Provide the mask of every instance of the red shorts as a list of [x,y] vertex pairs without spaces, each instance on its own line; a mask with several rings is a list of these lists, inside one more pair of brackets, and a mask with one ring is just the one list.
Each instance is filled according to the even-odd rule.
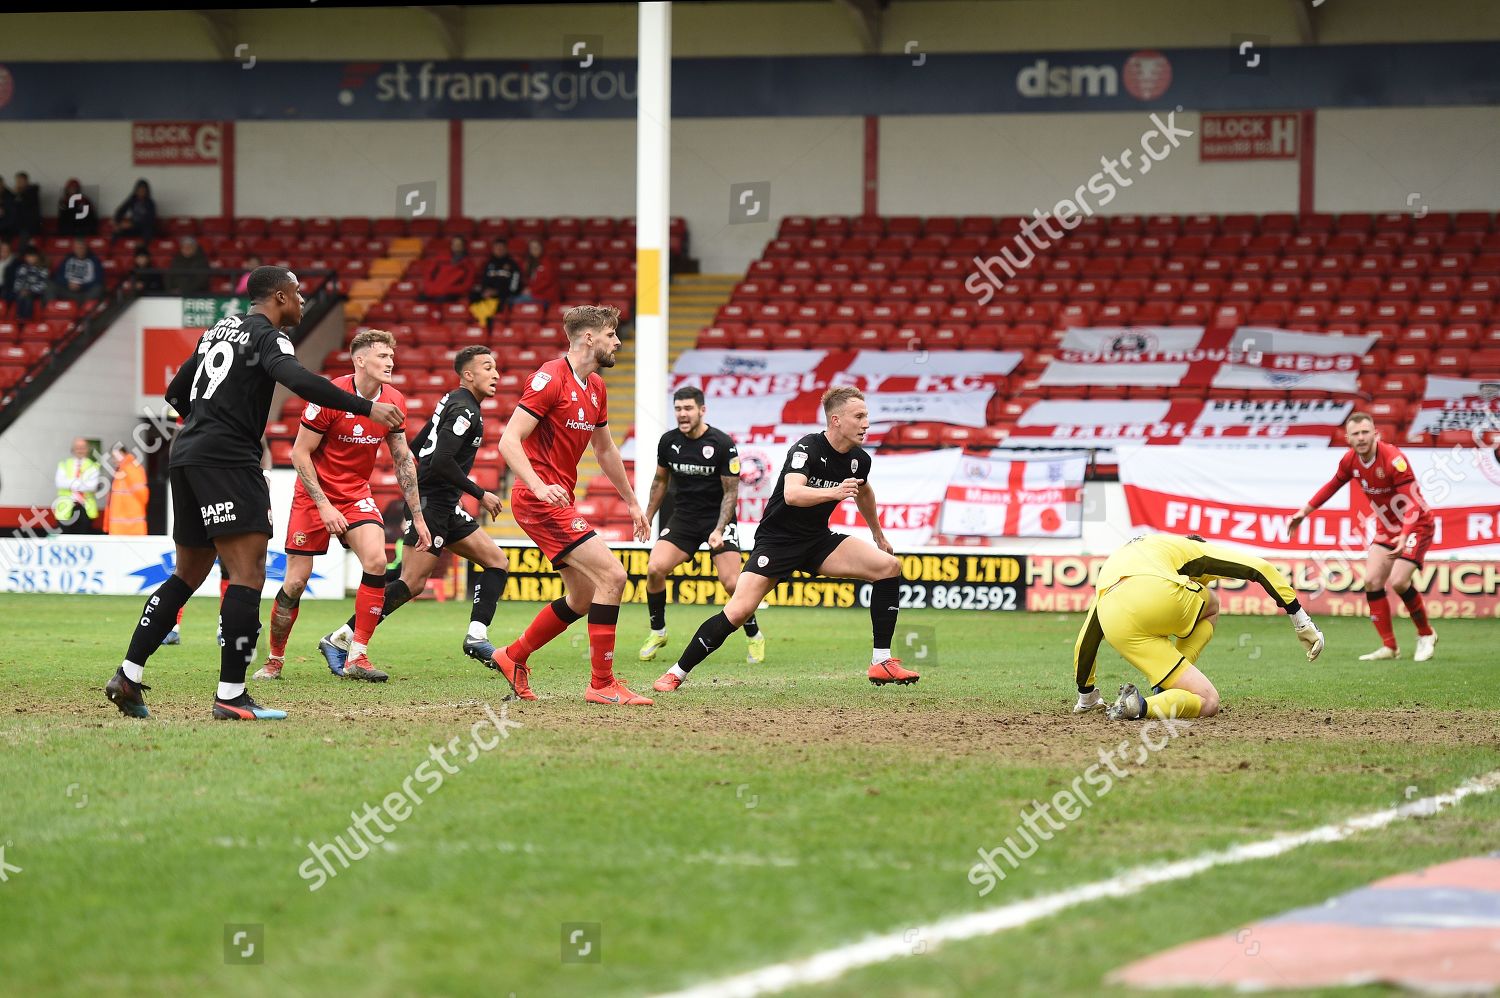
[[[315,503],[299,489],[295,492],[290,512],[285,547],[288,554],[318,555],[326,553],[329,547],[330,534],[324,525]],[[360,524],[371,523],[383,527],[383,522],[373,498],[368,494],[359,499],[348,501],[329,498],[331,503],[344,516],[350,528]]]
[[1425,556],[1433,540],[1434,534],[1434,524],[1430,519],[1413,527],[1403,540],[1398,532],[1390,532],[1382,527],[1378,528],[1372,543],[1395,551],[1398,558],[1413,562],[1419,568],[1423,567]]
[[511,496],[511,511],[516,522],[554,565],[561,567],[566,554],[591,537],[596,536],[596,531],[571,503],[568,507],[558,507],[539,501],[527,488],[514,487]]

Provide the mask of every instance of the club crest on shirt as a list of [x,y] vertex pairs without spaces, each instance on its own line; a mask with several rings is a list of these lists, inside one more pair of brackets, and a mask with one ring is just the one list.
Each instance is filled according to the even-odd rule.
[[1383,467],[1381,467],[1376,469],[1376,477],[1379,479],[1383,479],[1386,477],[1386,473]]
[[706,459],[711,459],[715,451],[715,447],[712,445],[705,445],[702,450],[703,457]]
[[590,397],[591,404],[597,407],[599,404],[598,400],[597,395],[591,392]]
[[537,371],[533,376],[531,383],[531,387],[533,391],[540,391],[549,383],[552,378],[551,374],[541,371]]
[[858,459],[851,459],[851,474],[857,474],[859,464]]

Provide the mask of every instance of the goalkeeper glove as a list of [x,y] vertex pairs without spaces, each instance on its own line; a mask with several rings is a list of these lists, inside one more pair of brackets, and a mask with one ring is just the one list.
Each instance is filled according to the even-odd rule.
[[1306,649],[1307,661],[1315,661],[1323,650],[1325,643],[1323,633],[1310,621],[1307,625],[1295,629],[1296,636]]

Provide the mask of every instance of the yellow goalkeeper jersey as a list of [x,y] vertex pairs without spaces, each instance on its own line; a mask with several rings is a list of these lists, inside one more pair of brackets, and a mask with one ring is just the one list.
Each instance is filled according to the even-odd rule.
[[1150,534],[1132,540],[1113,553],[1101,567],[1096,590],[1102,594],[1125,577],[1140,575],[1154,576],[1174,581],[1189,579],[1202,585],[1220,577],[1256,581],[1284,610],[1296,597],[1296,593],[1284,576],[1263,559],[1253,554],[1171,534]]

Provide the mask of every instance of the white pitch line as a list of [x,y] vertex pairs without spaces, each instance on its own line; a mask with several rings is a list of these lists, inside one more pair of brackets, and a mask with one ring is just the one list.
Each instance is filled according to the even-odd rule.
[[1257,842],[1208,853],[1182,861],[1134,868],[1117,876],[979,912],[947,918],[928,925],[872,937],[798,960],[790,961],[661,996],[665,998],[745,998],[833,980],[855,969],[925,952],[942,944],[1000,933],[1098,899],[1128,897],[1154,885],[1190,878],[1213,868],[1275,857],[1308,844],[1335,842],[1412,817],[1432,815],[1469,797],[1500,790],[1500,769],[1443,793],[1303,832],[1282,834]]

